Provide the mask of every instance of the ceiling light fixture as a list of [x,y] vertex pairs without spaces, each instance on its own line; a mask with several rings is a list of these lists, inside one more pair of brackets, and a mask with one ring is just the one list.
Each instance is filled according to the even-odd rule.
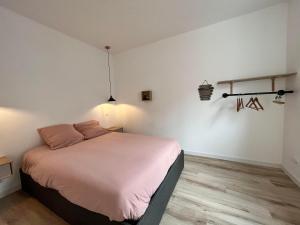
[[107,62],[108,66],[109,78],[109,82],[110,96],[108,100],[108,102],[115,102],[116,100],[112,97],[111,82],[111,76],[110,61],[110,51],[111,47],[109,46],[105,46],[105,48],[107,52]]

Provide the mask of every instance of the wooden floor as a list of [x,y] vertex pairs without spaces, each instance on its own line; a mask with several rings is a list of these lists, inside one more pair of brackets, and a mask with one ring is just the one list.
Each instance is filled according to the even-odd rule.
[[[262,225],[300,225],[300,189],[279,169],[253,166],[225,161],[198,157],[186,156],[185,168],[173,194],[161,223],[161,225]],[[66,223],[45,207],[36,200],[22,192],[18,192],[0,200],[0,225],[66,225]]]

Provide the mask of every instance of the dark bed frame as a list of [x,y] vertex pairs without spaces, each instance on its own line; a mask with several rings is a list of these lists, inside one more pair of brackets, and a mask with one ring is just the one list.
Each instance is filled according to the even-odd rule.
[[39,200],[41,202],[71,225],[159,225],[161,219],[170,198],[182,171],[184,167],[184,153],[182,150],[181,153],[170,168],[162,183],[152,197],[148,207],[146,210],[144,215],[137,221],[126,220],[122,222],[110,221],[107,216],[93,212],[72,203],[60,195],[56,190],[44,187],[35,182],[31,177],[20,170],[20,174],[22,187],[23,190]]

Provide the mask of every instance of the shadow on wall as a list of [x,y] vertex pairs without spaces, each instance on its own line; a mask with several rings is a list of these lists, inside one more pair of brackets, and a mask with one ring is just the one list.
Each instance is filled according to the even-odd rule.
[[4,154],[13,156],[17,152],[22,152],[27,149],[42,143],[36,130],[36,129],[44,126],[48,126],[60,123],[72,123],[81,122],[85,120],[95,119],[100,121],[102,126],[105,127],[120,126],[121,124],[119,117],[118,105],[108,104],[105,103],[92,108],[77,116],[70,116],[61,112],[60,111],[61,117],[57,118],[50,113],[49,114],[6,107],[0,107],[0,155],[4,155]]
[[[19,111],[25,111],[35,115],[51,118],[51,121],[55,121],[56,123],[73,122],[84,115],[90,110],[94,108],[98,104],[99,104],[99,99],[105,99],[96,95],[88,98],[83,96],[78,97],[76,96],[70,96],[58,95],[52,98],[48,97],[44,97],[39,94],[36,94],[37,98],[26,98],[26,93],[24,98],[19,98],[16,100],[10,101],[13,103],[7,103],[8,99],[1,99],[1,106],[5,108],[15,109]],[[105,102],[105,100],[101,100],[100,102]],[[44,124],[45,125],[52,125],[50,124]]]
[[0,107],[0,155],[6,155],[13,159],[17,166],[19,163],[20,157],[23,152],[42,143],[37,131],[37,129],[44,126],[48,126],[60,123],[72,123],[81,122],[85,120],[95,119],[100,121],[103,127],[120,126],[118,115],[117,106],[110,104],[102,104],[86,111],[77,117],[71,116],[71,118],[66,115],[62,114],[61,118],[57,118],[51,114],[40,113],[12,108],[4,107]]
[[32,127],[33,127],[43,120],[43,121],[47,121],[47,118],[41,118],[41,116],[24,111],[10,108],[0,107],[0,135],[1,139],[0,144],[0,154],[8,154],[12,151],[9,150],[22,146],[26,148],[32,145],[36,140],[38,136],[37,132],[32,132]]
[[30,110],[24,110],[7,107],[0,107],[0,155],[6,155],[13,160],[13,166],[14,174],[12,178],[7,179],[0,183],[0,197],[10,193],[20,188],[20,183],[18,171],[21,165],[21,160],[24,152],[43,143],[35,129],[42,127],[62,123],[73,123],[93,119],[99,120],[104,127],[114,126],[118,125],[117,106],[110,104],[102,104],[88,110],[81,109],[79,113],[75,111],[77,113],[69,114],[54,108],[52,112],[56,110],[56,114],[41,112]]
[[41,141],[35,129],[42,121],[47,121],[47,117],[42,119],[39,115],[20,110],[14,109],[12,108],[0,107],[0,155],[6,155],[13,160],[13,167],[14,173],[13,177],[5,180],[0,184],[0,197],[13,191],[18,190],[20,185],[19,182],[18,169],[21,163],[21,157],[23,154],[23,152],[34,146],[38,145]]
[[235,102],[231,101],[229,105],[227,101],[226,103],[223,98],[224,97],[219,97],[213,101],[212,104],[218,110],[212,111],[212,113],[210,123],[210,127],[214,127],[212,126],[217,123],[219,120],[220,119],[224,118],[224,115],[228,115],[228,112],[231,112],[235,110],[236,106],[235,107]]

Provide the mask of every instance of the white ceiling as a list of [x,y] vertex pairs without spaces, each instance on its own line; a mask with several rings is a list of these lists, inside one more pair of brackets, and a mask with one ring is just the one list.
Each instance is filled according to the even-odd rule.
[[119,52],[159,40],[168,37],[215,23],[273,5],[283,1],[284,0],[0,0],[0,5],[8,8],[20,14],[35,20],[41,23],[102,49],[106,45],[112,45],[114,52]]

